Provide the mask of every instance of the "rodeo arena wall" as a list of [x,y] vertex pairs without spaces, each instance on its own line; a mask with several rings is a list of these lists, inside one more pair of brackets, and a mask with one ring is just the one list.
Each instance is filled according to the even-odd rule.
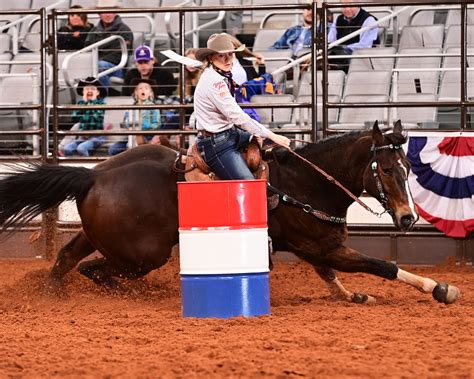
[[[386,1],[358,2],[377,18],[379,45],[354,51],[349,57],[330,53],[344,40],[328,43],[328,23],[340,13],[340,2],[315,2],[310,4],[313,8],[313,25],[319,25],[310,46],[306,46],[296,55],[286,49],[274,49],[272,45],[288,27],[298,24],[307,1],[268,0],[248,0],[124,1],[118,13],[133,32],[133,46],[128,48],[120,36],[107,37],[118,40],[120,62],[111,68],[112,72],[133,67],[134,61],[129,51],[143,44],[153,49],[158,69],[174,78],[174,88],[166,95],[159,95],[156,107],[160,112],[163,128],[151,131],[138,130],[130,120],[142,108],[122,93],[123,79],[112,76],[105,108],[105,131],[93,131],[88,134],[105,136],[106,142],[89,157],[64,156],[58,145],[63,138],[73,138],[78,135],[72,128],[71,112],[78,109],[76,87],[80,79],[103,76],[98,67],[98,54],[102,41],[75,51],[58,49],[58,31],[72,13],[87,14],[90,23],[96,24],[99,16],[95,1],[64,0],[60,1],[0,1],[0,174],[7,174],[16,166],[32,161],[64,165],[91,167],[108,158],[108,148],[116,141],[128,141],[128,149],[135,145],[135,136],[156,135],[166,137],[179,147],[188,147],[195,137],[192,113],[192,98],[186,96],[185,68],[160,53],[169,49],[183,56],[187,48],[204,46],[211,33],[228,32],[265,58],[271,91],[263,91],[246,100],[257,113],[261,122],[276,131],[296,140],[316,141],[334,134],[366,128],[376,120],[386,128],[400,118],[409,138],[404,148],[412,166],[408,182],[421,218],[412,231],[404,233],[396,230],[389,215],[374,216],[355,203],[348,211],[349,245],[370,255],[403,264],[435,265],[449,258],[472,264],[474,257],[474,76],[474,7],[465,1],[427,2],[399,2],[395,6]],[[58,249],[81,225],[74,202],[65,202],[57,210],[38,218],[1,244],[0,257],[52,259]],[[375,199],[362,195],[363,201],[378,212],[383,210]],[[296,259],[291,254],[279,252],[276,259]],[[332,69],[331,60],[339,60],[339,67]],[[70,9],[74,5],[82,5],[83,9]]]

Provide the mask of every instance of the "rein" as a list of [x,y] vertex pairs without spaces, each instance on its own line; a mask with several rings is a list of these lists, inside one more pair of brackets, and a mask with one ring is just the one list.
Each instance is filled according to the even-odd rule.
[[[376,159],[376,151],[386,149],[396,150],[402,147],[399,145],[390,144],[381,146],[376,146],[372,143],[371,150],[373,153],[373,159],[371,165],[372,172],[374,177],[381,201],[380,202],[384,209],[384,212],[376,212],[356,196],[333,177],[319,167],[291,149],[286,149],[292,154],[306,163],[330,182],[334,184],[344,191],[347,195],[369,212],[380,218],[385,213],[393,214],[388,207],[388,200],[384,190],[383,185],[377,172],[378,165]],[[336,223],[345,223],[347,218],[328,215],[324,212],[316,210],[309,204],[305,204],[297,200],[286,194],[269,184],[268,185],[269,190],[279,195],[283,201],[300,208],[307,213],[311,214],[319,219]],[[303,142],[309,143],[306,141],[300,141]]]

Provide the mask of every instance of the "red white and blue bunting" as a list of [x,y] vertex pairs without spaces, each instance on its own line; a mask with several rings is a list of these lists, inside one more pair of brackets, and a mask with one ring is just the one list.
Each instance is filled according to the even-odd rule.
[[447,137],[432,136],[428,137],[410,137],[407,156],[412,165],[409,181],[411,190],[420,215],[422,217],[448,236],[458,238],[465,238],[474,232],[474,137]]

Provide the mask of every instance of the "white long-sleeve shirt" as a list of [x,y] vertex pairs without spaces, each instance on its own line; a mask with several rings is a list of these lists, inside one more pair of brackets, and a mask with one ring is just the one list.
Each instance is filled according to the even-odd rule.
[[257,136],[265,138],[269,136],[269,130],[263,125],[254,120],[247,114],[243,111],[229,91],[225,78],[216,72],[212,67],[208,67],[204,71],[199,80],[194,95],[194,108],[196,119],[196,126],[198,130],[205,130],[212,133],[220,132],[230,128],[235,125]]

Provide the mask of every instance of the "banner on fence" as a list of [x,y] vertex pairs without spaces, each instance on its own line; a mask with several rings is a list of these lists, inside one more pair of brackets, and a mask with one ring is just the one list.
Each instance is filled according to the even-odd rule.
[[459,136],[453,137],[434,136],[430,137],[410,137],[407,156],[412,165],[409,181],[411,190],[420,215],[449,237],[466,238],[474,231],[474,137],[467,137]]

